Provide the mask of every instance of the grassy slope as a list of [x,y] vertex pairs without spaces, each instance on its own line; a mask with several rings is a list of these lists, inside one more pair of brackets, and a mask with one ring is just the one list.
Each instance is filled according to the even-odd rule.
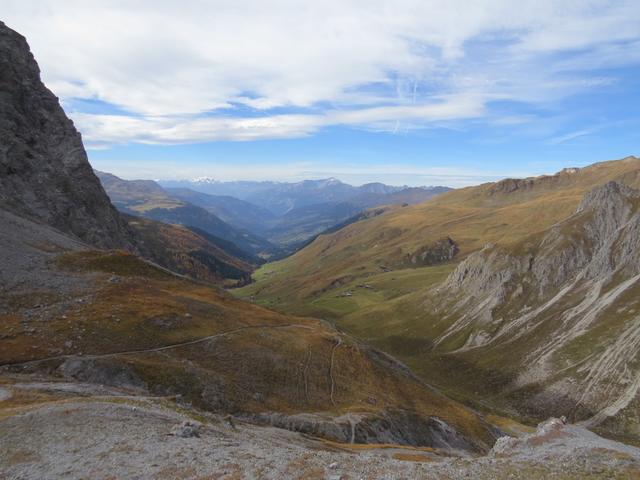
[[[538,232],[543,232],[551,225],[569,216],[575,209],[585,192],[608,181],[637,171],[640,167],[640,160],[632,158],[621,161],[604,162],[581,169],[576,173],[562,172],[556,175],[520,181],[508,180],[448,192],[419,205],[394,210],[382,215],[357,222],[333,234],[321,236],[308,246],[291,257],[264,266],[254,274],[255,283],[236,292],[241,297],[255,296],[257,301],[271,304],[286,311],[305,313],[318,301],[326,303],[344,283],[368,281],[382,272],[384,267],[394,269],[398,279],[413,275],[413,269],[399,271],[404,256],[447,236],[451,237],[460,247],[459,259],[489,243],[512,244]],[[417,275],[415,288],[420,288],[421,278],[429,284],[432,275],[430,266]],[[338,317],[344,313],[342,309],[329,309],[324,313]]]
[[[510,180],[454,191],[424,203],[350,225],[337,233],[320,238],[310,246],[283,261],[263,266],[254,276],[256,282],[236,292],[240,296],[252,295],[256,301],[284,311],[322,315],[333,320],[343,329],[399,357],[423,378],[438,385],[451,395],[477,406],[508,408],[507,404],[492,396],[513,379],[508,360],[500,351],[453,356],[430,355],[431,341],[449,325],[425,305],[425,290],[443,280],[458,262],[415,269],[400,269],[381,274],[380,266],[395,267],[403,255],[444,236],[451,236],[460,246],[459,260],[489,242],[495,243],[515,252],[552,225],[569,216],[575,209],[585,192],[612,179],[620,178],[636,187],[639,183],[640,160],[632,159],[600,163],[573,173],[566,172],[553,176],[518,182]],[[524,348],[526,342],[536,342],[530,337],[525,337],[521,345],[512,345],[512,349]],[[551,334],[550,324],[536,333],[544,336]],[[355,286],[365,283],[375,286],[375,290],[359,289]],[[352,297],[340,296],[346,291],[352,291]],[[495,369],[496,362],[501,362],[502,368]]]
[[[319,320],[288,316],[238,300],[216,289],[177,278],[131,256],[120,252],[79,252],[60,255],[57,267],[86,280],[86,290],[73,297],[58,297],[54,294],[2,299],[12,307],[0,315],[0,363],[4,364],[69,355],[108,355],[93,359],[105,368],[139,377],[152,389],[160,393],[179,393],[195,405],[213,410],[250,412],[275,411],[289,413],[323,411],[334,413],[379,411],[388,408],[408,409],[424,416],[438,416],[480,443],[490,443],[491,436],[484,422],[468,409],[424,386],[383,357],[351,338],[340,334]],[[125,351],[155,348],[194,340],[213,335],[218,337],[191,345],[149,353],[116,354]],[[35,329],[25,329],[20,325],[24,318],[30,318]],[[42,364],[54,368],[65,359],[53,359]],[[335,382],[333,400],[331,394],[331,375]]]
[[199,280],[225,284],[231,286],[244,282],[249,276],[254,267],[248,262],[217,246],[204,237],[181,225],[168,224],[140,217],[126,216],[128,223],[137,232],[137,236],[141,241],[140,248],[144,256],[157,263],[178,273],[186,275]]

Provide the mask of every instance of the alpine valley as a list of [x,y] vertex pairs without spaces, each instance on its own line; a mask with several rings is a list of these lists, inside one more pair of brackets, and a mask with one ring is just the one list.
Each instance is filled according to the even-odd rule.
[[536,177],[504,180],[465,188],[392,186],[377,182],[353,187],[334,178],[287,182],[125,179],[91,168],[80,133],[43,81],[26,39],[0,21],[0,479],[88,478],[191,479],[519,478],[525,479],[640,478],[640,291],[640,159],[632,156]]

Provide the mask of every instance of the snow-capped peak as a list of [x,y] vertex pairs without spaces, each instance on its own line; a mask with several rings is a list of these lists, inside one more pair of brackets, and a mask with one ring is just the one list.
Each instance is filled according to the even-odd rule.
[[201,177],[197,177],[192,179],[191,182],[195,183],[208,184],[220,183],[220,182],[212,177],[203,176]]

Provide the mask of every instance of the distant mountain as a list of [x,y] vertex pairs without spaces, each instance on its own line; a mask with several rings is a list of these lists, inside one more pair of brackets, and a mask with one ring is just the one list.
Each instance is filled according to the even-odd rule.
[[[401,191],[425,191],[430,193],[423,198],[430,198],[435,192],[440,193],[451,190],[447,187],[423,187],[411,188],[404,186],[392,186],[381,183],[370,183],[357,187],[342,182],[334,178],[318,180],[306,180],[294,183],[276,182],[251,182],[247,181],[231,182],[219,182],[209,179],[202,179],[174,181],[159,181],[160,185],[166,188],[183,188],[202,193],[219,196],[231,196],[253,204],[270,211],[273,215],[282,216],[297,208],[313,205],[349,202],[359,206],[371,206],[388,202],[376,197],[395,194]],[[397,201],[390,198],[388,203],[393,203]],[[357,200],[358,196],[363,199]],[[368,196],[369,200],[364,200]]]
[[383,194],[390,194],[405,188],[407,187],[390,186],[379,182],[370,183],[364,184],[358,188],[360,193]]
[[263,232],[264,236],[273,242],[292,247],[306,242],[312,237],[345,222],[370,208],[385,205],[410,205],[423,202],[436,195],[451,190],[447,187],[409,188],[392,187],[381,184],[368,184],[358,188],[359,193],[344,202],[312,204],[294,208],[277,219],[268,231]]
[[186,188],[165,188],[166,192],[173,197],[198,206],[214,214],[224,221],[236,227],[244,229],[260,235],[270,229],[272,224],[278,218],[271,211],[243,200],[227,195],[213,195],[207,194]]
[[297,208],[322,203],[337,203],[344,202],[358,194],[359,189],[333,178],[321,180],[307,180],[296,183],[281,184],[273,189],[255,193],[245,199],[250,202],[267,208],[277,215],[283,215]]
[[252,257],[254,263],[260,263],[259,255],[269,256],[278,253],[279,249],[268,241],[256,235],[228,224],[212,213],[203,208],[173,197],[155,182],[146,180],[124,180],[114,175],[102,172],[96,172],[113,202],[119,210],[130,215],[140,216],[162,222],[197,228],[214,237],[231,243],[247,254]]
[[[171,197],[197,205],[216,215],[229,224],[256,234],[291,251],[316,235],[359,214],[369,208],[384,205],[416,204],[451,189],[447,187],[407,187],[391,186],[380,183],[370,183],[357,187],[346,184],[334,178],[320,180],[307,180],[295,183],[257,182],[218,182],[208,179],[200,179],[192,181],[162,181],[165,190]],[[149,190],[146,195],[152,196],[156,193]],[[179,188],[170,185],[184,185]],[[145,186],[141,185],[141,192]]]
[[295,247],[295,245],[304,242],[315,235],[361,212],[364,207],[348,202],[326,203],[308,205],[295,208],[278,218],[264,234],[267,238],[276,243]]
[[253,181],[239,181],[223,182],[204,177],[188,180],[159,180],[158,183],[165,188],[184,188],[211,195],[220,196],[232,196],[239,199],[244,200],[253,195],[264,191],[278,189],[282,183],[270,181],[259,182]]

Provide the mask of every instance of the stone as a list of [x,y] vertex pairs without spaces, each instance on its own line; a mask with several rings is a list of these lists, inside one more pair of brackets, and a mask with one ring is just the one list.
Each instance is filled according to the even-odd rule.
[[62,109],[57,98],[41,81],[39,68],[24,37],[0,22],[0,193],[0,207],[30,219],[42,222],[94,246],[109,248],[132,248],[133,238],[128,226],[112,205],[88,161],[80,134]]
[[199,438],[203,430],[203,425],[197,422],[193,421],[186,421],[176,427],[172,430],[172,434],[179,437],[184,438]]

